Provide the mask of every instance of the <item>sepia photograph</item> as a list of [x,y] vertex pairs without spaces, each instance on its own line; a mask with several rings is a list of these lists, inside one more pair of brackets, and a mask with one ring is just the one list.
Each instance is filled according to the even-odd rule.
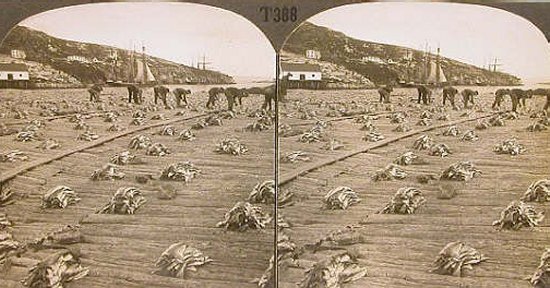
[[0,46],[0,287],[255,287],[273,284],[270,267],[273,263],[275,186],[274,179],[275,131],[274,114],[276,54],[269,41],[255,25],[236,13],[205,5],[181,3],[106,3],[73,6],[49,11],[29,17],[10,30]]
[[526,19],[506,11],[477,5],[442,3],[364,3],[346,5],[321,12],[299,25],[286,40],[280,53],[280,100],[278,112],[279,157],[278,184],[278,214],[288,225],[278,227],[278,287],[438,287],[550,287],[548,220],[543,217],[549,213],[549,156],[550,46],[542,31]]

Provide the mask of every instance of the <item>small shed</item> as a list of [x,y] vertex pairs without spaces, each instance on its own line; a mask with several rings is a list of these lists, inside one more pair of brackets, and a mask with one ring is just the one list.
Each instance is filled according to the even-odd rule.
[[29,75],[29,71],[27,65],[19,63],[0,63],[0,88],[26,88],[29,80],[30,79]]
[[281,77],[288,76],[288,81],[322,81],[322,74],[320,65],[315,64],[301,63],[281,63]]

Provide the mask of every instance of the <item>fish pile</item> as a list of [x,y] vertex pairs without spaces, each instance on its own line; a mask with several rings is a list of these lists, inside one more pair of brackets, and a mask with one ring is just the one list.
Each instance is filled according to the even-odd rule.
[[146,199],[142,196],[140,191],[134,187],[120,187],[115,193],[108,203],[96,213],[103,214],[134,214],[142,205],[146,203]]
[[139,164],[141,164],[144,162],[137,158],[137,156],[133,155],[128,151],[124,151],[120,153],[113,155],[110,159],[110,163],[117,165]]
[[422,195],[421,191],[415,188],[411,187],[404,187],[399,189],[386,206],[381,210],[377,213],[386,214],[413,214],[420,207],[425,204],[426,200]]
[[342,284],[354,281],[366,276],[368,270],[364,267],[361,267],[358,262],[357,257],[348,252],[345,252],[340,254],[334,255],[328,259],[315,263],[312,267],[305,271],[305,276],[298,285],[301,288],[316,288],[320,287],[333,288],[340,288]]
[[393,163],[398,165],[402,165],[407,166],[405,165],[422,164],[423,162],[419,157],[419,156],[409,151],[410,152],[406,152],[396,158],[393,162]]
[[472,247],[460,241],[456,241],[447,244],[440,252],[433,264],[434,268],[431,272],[445,275],[462,276],[463,269],[473,269],[472,265],[478,264],[489,259]]
[[443,133],[444,136],[455,136],[455,137],[459,135],[460,133],[460,131],[456,125],[453,125],[449,127]]
[[208,126],[222,126],[223,124],[223,123],[222,119],[217,116],[219,115],[214,115],[216,114],[212,115],[211,115],[206,118],[205,117],[204,123]]
[[39,137],[36,131],[32,130],[28,130],[30,131],[21,131],[18,133],[17,134],[15,140],[19,141],[20,142],[25,142],[37,140],[39,139]]
[[442,114],[438,116],[437,119],[437,120],[442,121],[449,121],[450,119],[450,115],[448,114]]
[[256,203],[271,204],[275,202],[275,184],[274,180],[266,180],[266,181],[256,184],[248,198],[248,202],[256,204]]
[[252,132],[256,132],[268,130],[269,128],[269,126],[259,121],[255,121],[255,122],[247,124],[247,126],[245,126],[244,131]]
[[432,138],[427,135],[421,135],[415,140],[413,144],[413,148],[417,150],[424,150],[428,149],[433,145],[433,141]]
[[161,113],[159,114],[153,115],[151,118],[151,120],[165,120],[169,119],[163,114]]
[[234,155],[235,156],[242,155],[248,152],[248,148],[243,144],[241,144],[239,140],[234,138],[225,138],[218,144],[216,149],[215,151],[219,153],[226,154]]
[[140,126],[144,124],[145,122],[145,118],[133,118],[131,122],[130,123],[131,125]]
[[479,176],[482,172],[474,167],[476,166],[471,162],[469,161],[458,162],[453,164],[443,171],[439,179],[445,180],[468,181]]
[[416,124],[418,126],[427,126],[431,125],[431,120],[428,118],[423,118],[419,120]]
[[155,274],[172,277],[181,278],[185,278],[186,271],[196,271],[198,266],[202,266],[213,261],[209,257],[204,255],[202,251],[187,245],[183,242],[172,244],[172,245],[165,250],[158,259],[155,264],[156,268]]
[[179,133],[179,140],[186,141],[192,141],[196,139],[196,137],[193,132],[189,129],[185,129]]
[[11,227],[12,225],[11,221],[8,219],[6,214],[4,213],[0,213],[0,231],[8,227]]
[[75,204],[80,201],[77,194],[69,187],[60,185],[53,188],[48,191],[42,198],[42,208],[65,208],[70,205]]
[[362,140],[370,142],[377,142],[382,140],[386,138],[380,133],[376,131],[371,131],[363,136],[362,139]]
[[177,131],[176,130],[173,126],[169,125],[165,125],[158,133],[158,135],[165,136],[172,136],[176,135]]
[[0,162],[13,162],[18,161],[16,160],[25,161],[29,159],[29,158],[24,152],[17,150],[12,150],[14,151],[7,152],[3,154],[0,154]]
[[310,143],[323,141],[324,135],[324,128],[321,127],[323,126],[314,125],[310,130],[305,132],[299,137],[298,141],[304,143]]
[[543,179],[532,183],[527,189],[527,190],[522,197],[521,200],[527,202],[537,202],[541,203],[546,202],[550,202],[550,179]]
[[150,138],[146,136],[142,135],[135,135],[131,140],[129,146],[130,149],[145,149],[151,145],[152,145],[152,142]]
[[400,112],[395,112],[397,113],[393,113],[389,116],[390,118],[390,123],[394,123],[397,124],[405,122],[406,117],[407,117],[406,115]]
[[104,121],[105,122],[116,122],[118,119],[118,114],[114,112],[108,112],[103,115]]
[[99,138],[99,135],[96,134],[88,130],[87,129],[84,133],[80,134],[77,138],[79,140],[87,141],[91,141],[95,140]]
[[170,154],[171,154],[171,152],[164,144],[160,143],[155,143],[146,148],[146,155],[153,156],[164,156]]
[[10,255],[14,252],[15,252],[21,248],[21,244],[19,242],[14,240],[12,234],[9,232],[5,230],[0,230],[0,266],[1,268]]
[[478,119],[477,125],[476,123],[475,129],[480,130],[484,130],[492,126],[487,120],[483,119],[479,120]]
[[468,130],[468,131],[464,133],[461,139],[463,141],[474,142],[479,140],[479,136],[476,134],[474,130]]
[[231,210],[226,213],[223,221],[219,222],[216,226],[225,228],[226,230],[237,231],[244,231],[248,229],[263,229],[271,221],[271,217],[263,213],[261,207],[257,206],[254,206],[247,202],[238,202]]
[[324,150],[331,151],[338,150],[344,147],[344,144],[343,144],[339,141],[335,139],[331,139],[322,147]]
[[191,124],[191,129],[196,130],[200,130],[205,128],[209,126],[208,125],[204,120],[199,120],[201,121],[197,121],[197,123],[193,124],[192,126]]
[[407,132],[412,130],[412,129],[409,125],[405,123],[402,123],[400,124],[395,128],[391,131],[398,132]]
[[499,115],[494,115],[496,116],[491,117],[488,122],[491,126],[496,127],[500,127],[505,125],[504,119]]
[[388,164],[385,168],[377,170],[373,176],[372,175],[372,180],[375,181],[388,181],[396,179],[403,179],[407,177],[407,173],[397,165],[393,164]]
[[435,156],[446,157],[452,153],[449,148],[448,145],[441,143],[434,145],[430,148],[430,152],[428,153],[432,156]]
[[507,120],[514,120],[519,119],[519,116],[517,112],[511,111],[509,111],[505,113],[502,115],[502,119],[503,118]]
[[544,212],[537,212],[533,206],[526,204],[522,201],[513,201],[501,212],[499,220],[494,221],[492,225],[495,226],[499,230],[505,229],[508,230],[518,230],[523,227],[534,227],[538,225],[544,218]]
[[550,248],[546,248],[545,253],[544,251],[540,258],[540,263],[533,275],[529,280],[532,287],[537,288],[545,288],[550,287]]
[[125,177],[125,174],[121,172],[118,172],[118,167],[112,163],[108,163],[101,168],[93,171],[92,176],[91,174],[91,179],[95,181],[106,180],[114,180],[121,179]]
[[360,202],[361,200],[355,191],[348,187],[341,186],[328,191],[323,200],[325,208],[333,210],[337,209],[341,209],[345,210],[350,206]]
[[299,161],[306,162],[311,161],[311,159],[306,152],[298,151],[294,151],[284,156],[281,160],[281,162],[286,163],[294,163]]
[[79,120],[73,128],[75,130],[88,130],[90,128],[88,124],[82,120],[80,122]]
[[57,141],[53,139],[49,139],[42,141],[38,148],[45,150],[49,150],[56,149],[60,147],[60,143]]
[[188,182],[197,177],[201,172],[201,170],[197,168],[189,161],[181,162],[172,164],[165,168],[162,172],[160,178],[164,180],[170,180]]
[[6,186],[1,185],[0,188],[0,207],[6,206],[13,203],[15,201],[13,198],[14,193],[11,190],[11,189]]
[[538,132],[543,131],[549,129],[546,126],[540,123],[531,123],[526,129],[527,131],[532,132]]
[[107,128],[107,131],[112,132],[116,132],[124,130],[125,128],[117,124],[115,124],[111,125],[111,126]]
[[24,286],[32,288],[63,288],[65,284],[85,277],[88,273],[90,269],[82,267],[78,256],[67,250],[48,256],[47,258],[33,266],[30,270],[28,275],[23,281]]
[[420,114],[419,118],[422,119],[431,119],[433,118],[433,114],[429,111],[424,111]]
[[365,131],[375,131],[376,129],[376,128],[372,122],[370,121],[368,121],[363,124],[363,125],[360,129],[360,130]]
[[493,150],[495,152],[498,154],[509,154],[513,156],[518,155],[524,152],[525,152],[525,150],[524,146],[517,142],[517,140],[512,138],[513,139],[509,139],[505,140],[500,144],[495,146]]

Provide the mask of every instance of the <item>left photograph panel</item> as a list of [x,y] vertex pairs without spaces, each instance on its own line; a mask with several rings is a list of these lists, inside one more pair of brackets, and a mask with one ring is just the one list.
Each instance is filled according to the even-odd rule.
[[274,164],[275,146],[273,101],[275,97],[275,51],[259,29],[240,15],[210,6],[185,3],[105,3],[74,6],[34,15],[15,26],[2,41],[0,49],[0,287],[273,287],[272,267],[274,244]]

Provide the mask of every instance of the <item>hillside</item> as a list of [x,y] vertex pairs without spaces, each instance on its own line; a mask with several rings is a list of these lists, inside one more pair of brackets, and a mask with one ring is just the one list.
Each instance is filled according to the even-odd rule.
[[[422,82],[420,70],[425,64],[422,51],[391,45],[382,44],[360,40],[349,37],[342,33],[330,29],[305,22],[289,37],[283,48],[284,52],[302,55],[309,49],[318,50],[321,54],[320,62],[330,62],[362,75],[377,84],[385,84],[401,80],[406,82],[413,81],[417,83]],[[477,82],[489,85],[521,85],[521,79],[505,73],[488,71],[484,69],[447,58],[441,57],[441,67],[449,82],[455,85],[471,85]],[[323,75],[332,79],[332,75]]]
[[[110,80],[116,80],[127,81],[129,72],[130,55],[131,51],[107,46],[66,40],[53,37],[45,33],[21,26],[17,26],[7,35],[0,49],[0,53],[10,54],[11,49],[23,50],[26,54],[28,60],[45,64],[73,76],[83,83],[100,83]],[[235,82],[232,77],[219,72],[194,68],[152,56],[148,56],[148,63],[153,74],[159,82],[169,84],[179,84],[187,81],[208,84],[226,84]],[[67,60],[67,56],[84,56],[89,62],[87,63]],[[118,57],[116,63],[112,56],[115,52]]]

